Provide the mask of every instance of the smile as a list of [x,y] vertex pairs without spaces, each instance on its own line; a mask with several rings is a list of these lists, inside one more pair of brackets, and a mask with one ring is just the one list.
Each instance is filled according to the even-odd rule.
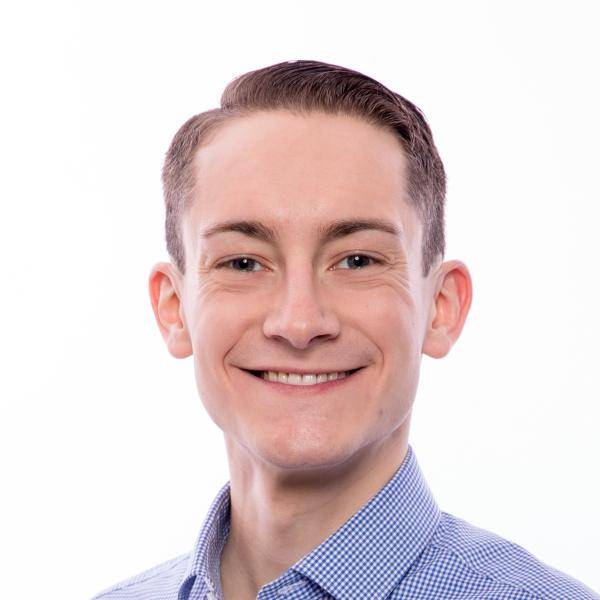
[[336,381],[349,377],[362,368],[361,367],[347,371],[338,371],[326,373],[300,373],[272,371],[245,370],[249,373],[268,382],[282,384],[290,386],[313,386]]

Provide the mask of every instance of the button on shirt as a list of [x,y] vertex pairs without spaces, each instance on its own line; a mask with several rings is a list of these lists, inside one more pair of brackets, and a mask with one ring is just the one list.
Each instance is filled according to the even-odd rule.
[[[600,595],[569,576],[541,562],[521,547],[490,532],[476,527],[439,509],[424,479],[411,445],[405,459],[391,480],[334,533],[274,580],[259,589],[257,600],[524,600],[600,600]],[[100,600],[222,600],[220,581],[220,555],[229,532],[230,520],[230,488],[227,482],[212,503],[193,552],[176,558],[114,586],[94,598]]]

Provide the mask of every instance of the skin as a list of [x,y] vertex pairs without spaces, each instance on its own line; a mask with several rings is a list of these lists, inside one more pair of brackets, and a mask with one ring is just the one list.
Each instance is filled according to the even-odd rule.
[[[421,276],[422,225],[407,201],[405,155],[395,135],[356,118],[316,113],[302,116],[279,110],[241,117],[222,126],[196,154],[194,203],[182,223],[186,257],[185,276],[172,263],[157,263],[150,273],[149,290],[156,321],[170,353],[179,359],[193,355],[198,392],[207,411],[224,435],[230,470],[232,512],[230,533],[221,556],[221,582],[225,599],[255,599],[259,591],[336,530],[389,481],[406,456],[411,410],[417,389],[422,354],[439,359],[447,354],[460,334],[471,304],[472,286],[469,270],[462,262],[437,260],[427,277]],[[315,373],[364,367],[336,385],[306,387],[267,383],[241,369],[267,369]],[[318,229],[338,220],[375,219],[382,219],[397,227],[398,235],[378,230],[362,230],[325,241]],[[203,236],[214,225],[231,220],[257,221],[273,229],[277,238],[266,241],[235,230]],[[254,261],[233,260],[246,256]]]

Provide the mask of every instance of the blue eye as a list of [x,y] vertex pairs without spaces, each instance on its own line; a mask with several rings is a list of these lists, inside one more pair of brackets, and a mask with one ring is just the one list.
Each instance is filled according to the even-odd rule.
[[[347,269],[354,270],[363,268],[374,262],[381,262],[369,256],[361,254],[354,254],[343,258],[334,268],[338,268],[338,266],[346,261],[350,261],[346,264],[350,265]],[[371,261],[371,263],[367,263],[367,261]]]
[[228,265],[232,265],[230,269],[245,272],[253,272],[257,270],[264,270],[261,268],[256,270],[254,267],[261,264],[257,260],[247,257],[236,257],[238,258],[231,259],[219,265],[219,267],[227,267]]

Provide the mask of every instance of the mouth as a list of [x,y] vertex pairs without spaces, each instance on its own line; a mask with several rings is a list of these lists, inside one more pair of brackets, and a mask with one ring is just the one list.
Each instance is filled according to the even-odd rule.
[[260,370],[241,369],[241,370],[266,383],[289,391],[300,388],[319,389],[319,390],[336,386],[354,377],[357,372],[361,371],[365,367],[359,367],[345,371],[340,371],[313,373],[300,373]]

